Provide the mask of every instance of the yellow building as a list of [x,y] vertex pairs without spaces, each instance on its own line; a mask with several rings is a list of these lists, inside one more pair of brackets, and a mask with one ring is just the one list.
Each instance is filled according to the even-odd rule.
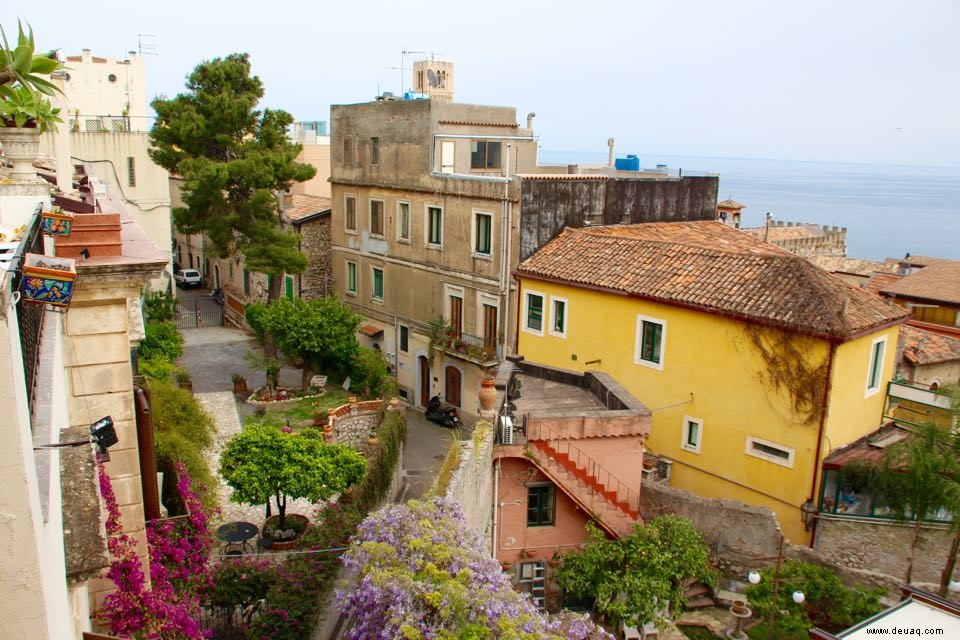
[[519,266],[515,273],[520,289],[518,352],[530,360],[577,371],[604,370],[655,412],[648,447],[651,452],[672,461],[670,484],[707,497],[730,498],[774,509],[788,538],[797,543],[810,540],[801,518],[801,506],[816,496],[821,459],[830,451],[876,429],[880,423],[887,382],[894,370],[898,331],[907,314],[896,307],[834,277],[804,259],[718,222],[708,221],[567,229]]

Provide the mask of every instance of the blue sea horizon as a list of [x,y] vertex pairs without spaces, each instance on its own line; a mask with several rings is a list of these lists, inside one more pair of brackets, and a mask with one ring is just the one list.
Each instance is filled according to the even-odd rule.
[[[907,254],[960,259],[960,167],[880,164],[863,163],[676,155],[638,152],[641,168],[666,164],[673,175],[679,171],[717,173],[720,178],[718,200],[731,198],[745,204],[743,227],[762,227],[767,211],[777,220],[847,227],[847,256],[875,260],[902,257]],[[540,149],[539,162],[546,164],[606,164],[608,154],[600,152],[563,151]]]

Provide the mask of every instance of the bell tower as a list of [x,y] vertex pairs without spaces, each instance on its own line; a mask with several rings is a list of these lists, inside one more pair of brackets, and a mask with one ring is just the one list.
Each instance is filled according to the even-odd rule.
[[454,65],[452,61],[441,60],[432,58],[415,61],[413,65],[413,80],[412,85],[414,91],[428,96],[432,99],[447,102],[453,102],[454,86]]

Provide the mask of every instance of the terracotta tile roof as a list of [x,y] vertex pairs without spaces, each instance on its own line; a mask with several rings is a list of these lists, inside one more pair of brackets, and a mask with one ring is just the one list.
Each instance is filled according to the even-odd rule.
[[840,469],[846,464],[854,460],[861,460],[871,463],[878,463],[884,459],[886,449],[890,446],[906,439],[911,431],[893,422],[884,425],[877,430],[857,440],[831,452],[823,461],[823,469]]
[[830,272],[869,276],[875,272],[882,272],[895,273],[898,265],[841,256],[813,255],[805,257],[818,266]]
[[827,338],[848,339],[864,331],[902,321],[909,313],[835,277],[802,258],[717,221],[652,223],[574,229],[568,228],[520,265],[517,275],[590,286],[780,327],[798,332]]
[[746,208],[746,205],[731,199],[727,199],[717,203],[717,208],[723,208],[732,209],[736,208],[741,209]]
[[880,295],[881,290],[891,285],[905,276],[896,273],[875,272],[871,276],[863,288],[873,294]]
[[818,225],[799,225],[795,226],[771,226],[768,233],[765,227],[743,229],[743,231],[763,241],[765,234],[770,242],[775,242],[783,240],[810,238],[822,237],[823,233]]
[[960,261],[938,260],[925,267],[880,290],[884,295],[909,298],[915,298],[951,304],[960,304]]
[[904,344],[903,357],[913,364],[920,366],[945,362],[960,361],[960,339],[905,324],[901,328]]
[[332,209],[332,201],[330,198],[301,194],[292,194],[292,205],[288,205],[282,213],[291,221],[296,222],[304,218]]
[[446,125],[461,125],[468,126],[489,127],[512,128],[519,128],[519,125],[515,123],[497,122],[474,121],[464,120],[439,120],[437,124]]
[[608,176],[604,174],[515,174],[523,180],[553,180],[557,181],[566,180],[607,180]]

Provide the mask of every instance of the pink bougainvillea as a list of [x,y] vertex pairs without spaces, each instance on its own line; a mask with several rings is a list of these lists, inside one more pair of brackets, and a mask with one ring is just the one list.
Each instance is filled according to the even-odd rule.
[[108,546],[112,559],[107,575],[118,589],[107,596],[97,614],[108,621],[111,633],[125,638],[175,640],[201,640],[210,636],[200,626],[198,589],[210,583],[209,557],[213,542],[207,526],[206,516],[196,495],[191,489],[189,477],[183,465],[177,464],[178,490],[189,514],[186,518],[161,520],[148,522],[147,533],[152,585],[148,587],[134,540],[122,531],[119,507],[109,478],[102,463],[98,461],[98,471],[101,494],[107,508],[106,530],[109,538]]

